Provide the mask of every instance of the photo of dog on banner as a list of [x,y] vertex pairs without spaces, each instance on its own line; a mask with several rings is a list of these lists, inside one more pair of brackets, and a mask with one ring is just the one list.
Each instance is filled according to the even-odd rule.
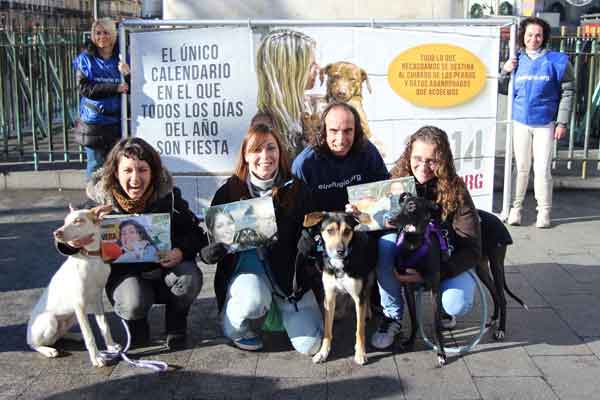
[[[121,139],[111,150],[104,163],[87,184],[88,201],[78,210],[72,209],[54,235],[57,249],[68,257],[32,311],[27,332],[28,346],[49,358],[61,354],[53,345],[61,338],[73,338],[70,328],[78,322],[92,365],[98,368],[123,360],[133,365],[165,372],[170,367],[164,362],[131,359],[129,348],[144,348],[153,342],[147,315],[154,304],[165,304],[163,347],[169,352],[189,348],[188,316],[204,282],[197,258],[215,268],[214,291],[222,334],[231,346],[244,351],[270,350],[269,333],[280,333],[294,350],[320,364],[338,355],[341,342],[334,345],[334,327],[351,323],[355,338],[353,361],[360,366],[369,362],[369,351],[414,351],[418,332],[435,352],[439,367],[448,363],[448,354],[462,354],[472,349],[490,328],[494,340],[504,340],[509,334],[506,293],[524,308],[528,306],[507,287],[504,262],[513,238],[496,215],[477,209],[469,190],[457,172],[448,134],[436,126],[424,125],[408,136],[405,148],[389,171],[384,161],[383,144],[375,138],[363,106],[363,86],[372,91],[365,69],[345,60],[320,68],[316,61],[316,40],[301,32],[285,29],[268,32],[257,48],[256,61],[258,89],[257,111],[243,136],[231,174],[218,189],[199,219],[191,210],[155,148],[139,137]],[[462,348],[448,346],[446,330],[456,329],[457,321],[473,315],[482,322],[480,331]],[[126,343],[115,343],[101,305],[103,290],[126,334]],[[86,317],[89,312],[95,315],[106,349],[99,350]],[[318,76],[325,87],[325,96],[303,96],[314,87]],[[487,292],[494,306],[490,317],[487,312]],[[148,222],[159,215],[169,220],[159,223]],[[354,313],[343,312],[345,302]],[[425,335],[431,325],[432,341]]]

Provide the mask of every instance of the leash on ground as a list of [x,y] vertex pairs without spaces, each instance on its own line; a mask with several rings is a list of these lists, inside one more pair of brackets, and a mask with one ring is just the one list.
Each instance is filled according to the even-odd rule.
[[131,334],[125,320],[121,319],[121,322],[125,328],[126,336],[126,346],[122,349],[117,351],[105,350],[100,352],[100,356],[109,364],[117,363],[121,359],[135,367],[152,369],[157,372],[164,372],[168,370],[168,364],[162,361],[146,360],[141,359],[137,360],[132,359],[127,355],[131,342]]

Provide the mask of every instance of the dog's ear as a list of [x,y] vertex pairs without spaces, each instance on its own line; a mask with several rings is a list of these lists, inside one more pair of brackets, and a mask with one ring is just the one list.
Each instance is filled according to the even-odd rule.
[[438,204],[433,201],[429,200],[427,203],[427,208],[429,209],[432,218],[437,220],[441,219],[441,208]]
[[366,82],[367,88],[370,94],[371,92],[372,94],[372,88],[370,82],[368,78],[367,72],[363,69],[361,67],[361,78],[363,82]]
[[303,227],[308,228],[312,227],[318,224],[322,221],[326,214],[325,212],[312,212],[310,213],[305,215],[303,225]]
[[109,214],[112,210],[112,206],[110,205],[100,205],[95,207],[90,210],[95,219],[93,223],[97,223],[102,220],[105,215]]
[[73,204],[69,203],[69,211],[70,213],[76,210],[72,205]]
[[407,197],[411,196],[411,193],[407,192],[404,192],[400,194],[399,199],[399,205],[403,203],[406,199]]
[[369,214],[361,212],[355,218],[357,221],[357,225],[359,224],[363,224],[367,225],[371,223],[372,222],[372,218]]
[[330,69],[332,66],[332,64],[329,64],[324,67],[320,69],[319,74],[320,86],[322,86],[324,82],[325,75],[327,75],[328,74]]

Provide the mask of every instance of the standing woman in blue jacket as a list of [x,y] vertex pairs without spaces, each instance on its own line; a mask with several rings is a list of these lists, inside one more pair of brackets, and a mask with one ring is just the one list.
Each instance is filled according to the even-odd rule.
[[522,207],[527,188],[532,156],[534,173],[534,191],[537,204],[537,216],[536,227],[541,228],[549,228],[552,203],[552,187],[551,165],[553,140],[565,136],[571,112],[574,88],[574,78],[573,69],[566,54],[547,50],[546,46],[550,38],[550,26],[545,20],[535,17],[529,17],[521,21],[518,40],[523,49],[517,56],[510,59],[504,64],[500,78],[500,92],[506,94],[511,74],[514,80],[513,103],[513,142],[517,171],[516,184],[512,207],[507,222],[511,225],[521,225]]
[[130,71],[128,65],[119,61],[117,45],[117,32],[115,22],[108,18],[103,18],[95,21],[91,28],[92,39],[87,49],[78,55],[74,62],[80,97],[80,117],[75,129],[75,141],[85,147],[87,159],[86,177],[89,181],[93,172],[103,164],[108,153],[121,136],[120,122],[121,116],[121,95],[129,90],[128,84],[121,81],[121,74],[128,76]]

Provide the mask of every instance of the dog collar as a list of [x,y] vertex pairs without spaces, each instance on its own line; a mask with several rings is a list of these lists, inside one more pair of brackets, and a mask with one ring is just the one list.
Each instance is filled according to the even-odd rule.
[[[408,259],[404,261],[408,266],[414,266],[418,260],[428,252],[431,244],[431,236],[436,234],[440,245],[440,251],[444,253],[449,251],[449,245],[445,234],[434,221],[430,221],[427,226],[424,235],[424,241],[422,244]],[[397,240],[396,247],[400,247],[405,239],[405,232],[402,231]]]
[[97,257],[101,256],[101,252],[100,249],[93,251],[89,251],[84,248],[81,248],[79,252],[83,255],[86,256],[97,256]]

